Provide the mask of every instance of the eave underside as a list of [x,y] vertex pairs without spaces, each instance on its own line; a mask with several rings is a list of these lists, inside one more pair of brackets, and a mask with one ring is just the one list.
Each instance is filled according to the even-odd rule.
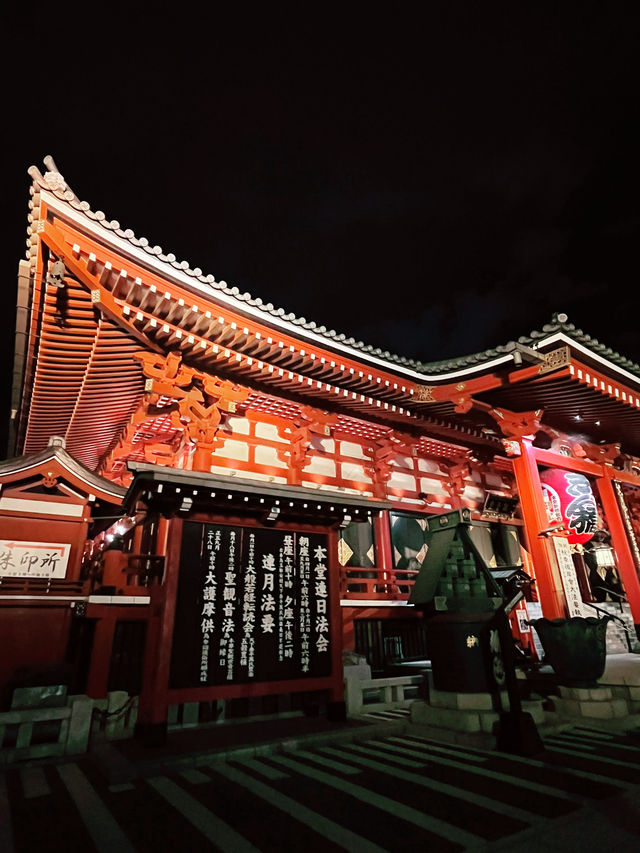
[[[69,452],[91,470],[98,470],[128,429],[126,452],[115,460],[115,468],[124,468],[127,460],[148,461],[144,447],[156,443],[178,445],[181,432],[170,416],[141,417],[132,430],[131,425],[145,396],[145,379],[136,352],[179,353],[184,364],[240,384],[249,392],[238,414],[257,413],[296,421],[306,405],[332,412],[335,428],[356,440],[375,441],[388,436],[392,429],[411,436],[439,456],[452,456],[468,445],[484,446],[488,453],[501,451],[496,421],[486,409],[495,407],[517,412],[543,408],[545,424],[567,433],[587,432],[591,441],[621,441],[627,453],[640,454],[637,408],[580,382],[565,370],[548,376],[513,379],[512,363],[503,365],[495,374],[472,373],[469,383],[479,389],[472,397],[484,405],[462,410],[454,399],[440,399],[425,406],[416,405],[413,393],[421,387],[397,375],[341,358],[328,351],[311,351],[300,340],[271,337],[268,330],[243,325],[247,318],[220,315],[224,308],[200,300],[143,268],[122,269],[125,260],[71,228],[70,224],[50,215],[40,231],[43,248],[66,263],[65,287],[59,288],[43,283],[35,289],[33,311],[39,320],[32,323],[30,374],[23,400],[25,418],[17,449],[27,453],[45,448],[51,434],[64,436]],[[446,387],[435,387],[441,397]],[[451,387],[465,388],[464,381]]]

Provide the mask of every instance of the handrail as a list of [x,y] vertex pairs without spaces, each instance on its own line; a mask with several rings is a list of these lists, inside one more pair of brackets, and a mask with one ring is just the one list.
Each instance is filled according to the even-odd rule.
[[619,599],[620,602],[628,603],[628,599],[623,595],[612,590],[607,587],[598,586],[593,588],[602,591]]
[[632,647],[629,630],[627,624],[621,618],[610,613],[606,610],[588,602],[582,602],[586,605],[594,609],[599,613],[602,613],[611,619],[621,624],[625,633],[628,649],[631,653]]

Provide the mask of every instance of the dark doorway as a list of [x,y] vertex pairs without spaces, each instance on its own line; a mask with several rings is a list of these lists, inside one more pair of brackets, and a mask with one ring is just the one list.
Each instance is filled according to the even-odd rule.
[[125,691],[130,695],[139,695],[141,686],[146,634],[146,621],[117,621],[115,630],[108,683],[108,691],[121,690]]
[[391,669],[396,665],[405,661],[422,660],[427,658],[425,631],[422,620],[414,619],[355,619],[354,624],[355,651],[365,656],[373,672],[379,673]]

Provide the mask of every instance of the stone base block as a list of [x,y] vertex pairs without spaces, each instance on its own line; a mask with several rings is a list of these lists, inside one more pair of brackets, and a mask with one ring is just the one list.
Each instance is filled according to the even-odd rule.
[[[429,694],[429,702],[432,707],[464,710],[483,711],[492,711],[494,707],[492,694],[485,692],[467,693],[443,691],[432,689]],[[508,707],[508,695],[506,691],[501,691],[500,698],[503,707]]]
[[553,698],[554,710],[563,717],[582,717],[602,719],[611,719],[625,717],[630,713],[627,701],[623,699],[605,699],[580,701],[576,699],[564,698]]
[[[481,713],[477,711],[456,709],[431,706],[424,702],[414,702],[411,706],[411,722],[419,723],[455,731],[470,732],[478,732],[491,730],[482,726]],[[496,721],[498,714],[492,713]],[[488,711],[483,714],[492,714]]]
[[[439,692],[439,700],[443,701],[443,695],[451,697],[451,706],[433,704],[433,693],[430,697],[432,704],[417,701],[411,704],[411,721],[453,731],[472,733],[493,733],[501,714],[490,706],[486,708],[485,697],[491,694],[463,694]],[[530,714],[537,725],[545,722],[545,714],[541,700],[522,702],[522,709]],[[508,700],[505,693],[503,707],[505,711],[509,709]],[[458,704],[461,697],[462,707]],[[485,705],[483,709],[477,705]]]
[[595,688],[576,688],[561,686],[559,688],[561,698],[563,699],[581,702],[589,701],[598,702],[603,702],[610,701],[613,697],[612,688],[600,686]]

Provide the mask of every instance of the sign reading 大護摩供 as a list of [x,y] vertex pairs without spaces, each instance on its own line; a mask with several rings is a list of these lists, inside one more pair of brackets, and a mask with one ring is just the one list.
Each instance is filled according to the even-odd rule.
[[67,543],[55,543],[9,540],[0,540],[0,577],[36,578],[59,579],[65,577],[71,546]]
[[186,522],[183,529],[180,575],[173,641],[171,687],[191,687],[329,676],[331,672],[328,538],[326,534],[214,524]]

